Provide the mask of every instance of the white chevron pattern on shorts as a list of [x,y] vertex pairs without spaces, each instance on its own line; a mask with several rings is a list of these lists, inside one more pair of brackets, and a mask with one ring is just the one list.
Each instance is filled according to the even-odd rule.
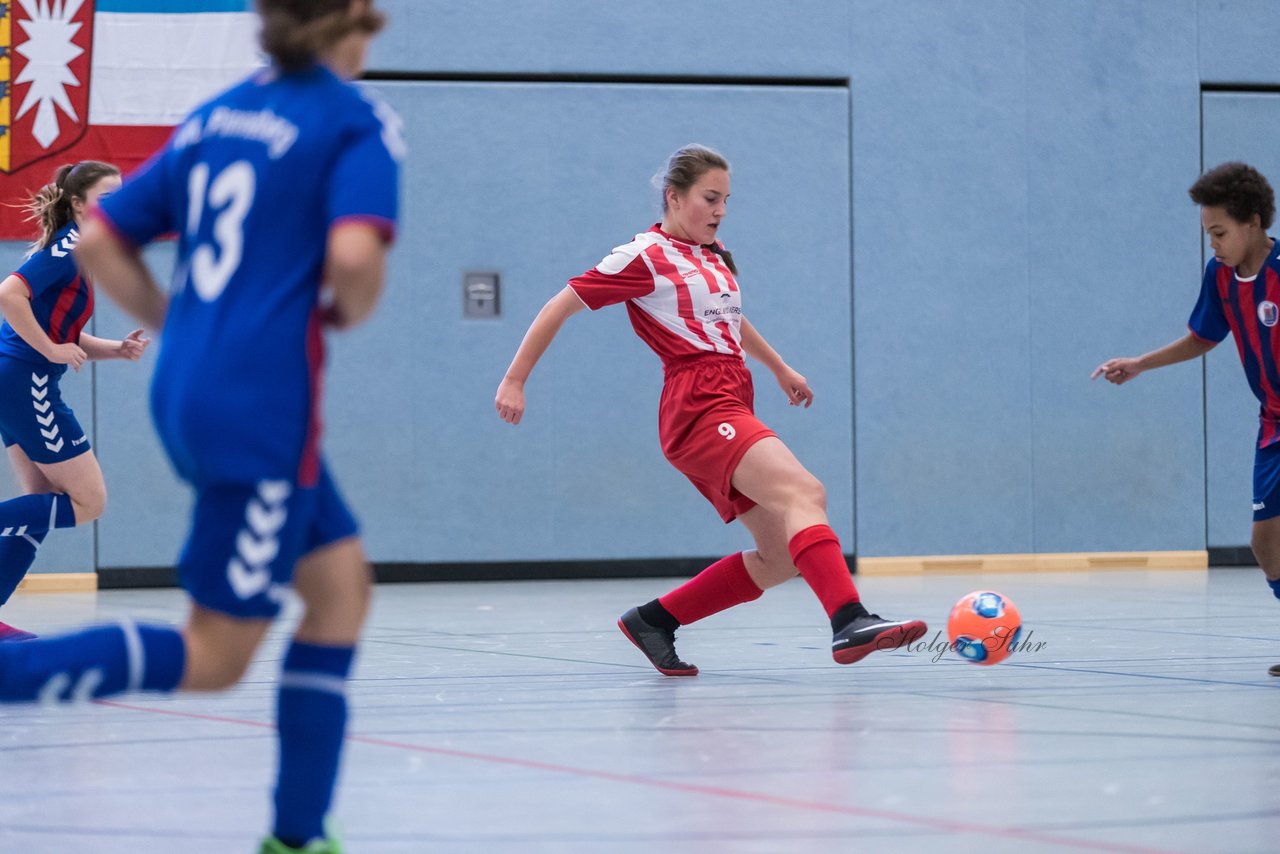
[[40,427],[40,432],[44,439],[45,447],[52,452],[57,453],[64,447],[64,441],[60,436],[59,426],[53,423],[54,413],[50,411],[51,403],[47,398],[49,391],[49,374],[41,375],[33,372],[31,376],[32,383],[31,392],[33,399],[33,406],[39,414],[35,417]]
[[229,561],[227,569],[228,579],[234,592],[242,599],[248,599],[270,589],[272,581],[270,564],[279,555],[279,534],[287,520],[287,508],[285,504],[292,491],[292,485],[287,481],[262,481],[257,486],[257,493],[246,505],[245,526],[236,536],[236,553]]

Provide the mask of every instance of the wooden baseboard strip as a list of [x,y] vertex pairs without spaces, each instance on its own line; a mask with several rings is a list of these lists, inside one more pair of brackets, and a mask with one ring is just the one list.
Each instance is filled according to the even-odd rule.
[[1205,570],[1208,566],[1208,551],[1157,551],[1153,552],[1092,552],[1049,554],[1008,554],[890,557],[857,557],[857,572],[862,575],[896,575],[918,573],[974,573],[1136,570]]
[[98,588],[97,573],[36,573],[27,575],[19,585],[18,592],[95,592]]

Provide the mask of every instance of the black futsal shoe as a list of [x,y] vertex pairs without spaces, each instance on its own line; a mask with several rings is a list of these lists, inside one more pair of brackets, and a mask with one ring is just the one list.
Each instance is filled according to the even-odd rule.
[[1280,664],[1276,664],[1269,668],[1268,672],[1272,676],[1280,677]]
[[832,654],[835,661],[841,664],[850,664],[858,661],[875,651],[896,649],[922,637],[927,631],[927,624],[921,620],[888,621],[873,613],[855,618],[833,635]]
[[674,631],[653,626],[642,619],[637,608],[632,608],[620,617],[617,624],[622,633],[646,656],[655,669],[666,676],[692,676],[698,673],[697,667],[680,660],[674,648]]

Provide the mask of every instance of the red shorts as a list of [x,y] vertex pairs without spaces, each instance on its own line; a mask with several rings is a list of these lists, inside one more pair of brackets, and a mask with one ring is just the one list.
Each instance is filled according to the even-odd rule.
[[742,457],[750,447],[761,439],[777,435],[755,417],[753,410],[754,393],[751,375],[741,357],[718,354],[709,354],[675,362],[667,367],[659,414],[659,434],[665,456],[713,505],[727,524],[756,504],[731,486],[731,478]]

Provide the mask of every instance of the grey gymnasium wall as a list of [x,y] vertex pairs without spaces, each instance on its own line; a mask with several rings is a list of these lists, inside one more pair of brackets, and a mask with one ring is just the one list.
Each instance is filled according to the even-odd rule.
[[[654,2],[635,7],[582,0],[381,0],[395,22],[373,51],[374,84],[405,116],[412,153],[404,172],[404,218],[385,306],[371,325],[333,343],[328,389],[328,457],[364,522],[374,561],[417,563],[637,559],[719,554],[745,545],[662,459],[655,435],[660,372],[619,309],[574,317],[530,382],[528,421],[512,429],[492,414],[492,392],[530,319],[559,286],[655,219],[657,198],[647,182],[670,150],[693,139],[724,149],[736,168],[725,238],[740,262],[748,315],[819,392],[812,411],[789,410],[767,374],[757,373],[759,410],[828,486],[834,523],[850,551],[873,555],[1192,549],[1245,544],[1254,406],[1229,347],[1209,356],[1209,418],[1201,362],[1172,367],[1119,389],[1087,380],[1104,357],[1138,353],[1181,335],[1198,287],[1202,257],[1197,212],[1184,193],[1204,161],[1252,156],[1265,168],[1280,115],[1280,95],[1205,92],[1201,89],[1280,84],[1280,58],[1262,49],[1238,50],[1241,32],[1256,46],[1280,40],[1268,0],[848,0]],[[93,531],[58,532],[41,551],[40,571],[171,566],[190,504],[160,456],[145,412],[149,365],[103,364],[65,384],[74,408],[92,428],[111,492],[108,513]],[[499,320],[463,320],[460,276],[470,269],[501,271],[505,291]],[[97,334],[120,335],[129,324],[102,304]],[[21,247],[5,245],[0,262],[15,264]]]

